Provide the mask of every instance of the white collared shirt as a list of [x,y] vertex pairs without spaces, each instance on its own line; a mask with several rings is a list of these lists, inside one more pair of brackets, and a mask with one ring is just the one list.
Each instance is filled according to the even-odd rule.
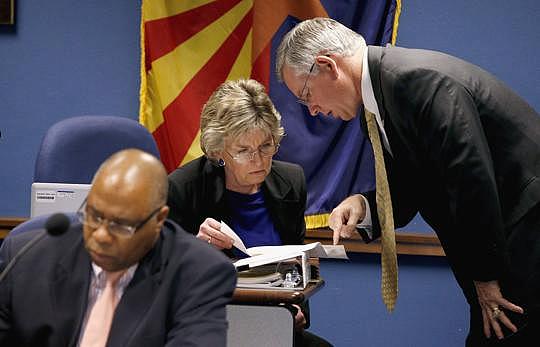
[[375,115],[378,126],[381,133],[382,142],[386,150],[392,155],[392,151],[384,127],[384,120],[381,118],[377,102],[374,93],[369,70],[368,59],[368,48],[367,45],[364,51],[362,68],[361,85],[361,90],[364,107],[369,111]]

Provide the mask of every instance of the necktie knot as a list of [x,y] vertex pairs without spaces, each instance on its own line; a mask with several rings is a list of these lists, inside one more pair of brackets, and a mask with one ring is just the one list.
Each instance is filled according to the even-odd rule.
[[109,272],[105,271],[105,287],[108,287],[115,288],[125,271]]

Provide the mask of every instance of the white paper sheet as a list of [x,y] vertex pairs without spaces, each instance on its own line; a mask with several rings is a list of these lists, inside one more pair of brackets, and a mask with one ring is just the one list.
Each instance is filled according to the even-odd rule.
[[232,238],[234,240],[233,245],[233,246],[237,248],[244,253],[249,255],[247,250],[244,244],[238,235],[223,221],[221,221],[221,227],[220,231],[225,234]]
[[309,253],[309,257],[327,258],[348,259],[343,245],[323,245],[319,242],[302,245],[263,246],[247,248],[240,238],[225,222],[221,221],[221,231],[233,239],[233,246],[251,257],[236,262],[237,266],[243,264],[257,263],[257,264],[270,262],[273,260],[281,260],[286,258],[287,256],[294,257],[298,254],[305,252]]
[[345,249],[343,245],[322,245],[322,246],[325,251],[327,255],[326,258],[347,259],[349,259],[346,253]]

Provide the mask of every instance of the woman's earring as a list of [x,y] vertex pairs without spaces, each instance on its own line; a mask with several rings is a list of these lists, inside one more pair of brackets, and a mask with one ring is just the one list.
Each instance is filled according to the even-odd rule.
[[219,159],[218,160],[218,166],[223,167],[225,166],[225,161],[221,158]]

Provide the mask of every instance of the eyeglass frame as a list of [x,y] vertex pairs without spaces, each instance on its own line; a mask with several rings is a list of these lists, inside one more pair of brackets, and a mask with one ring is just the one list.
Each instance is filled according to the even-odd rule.
[[309,101],[308,101],[303,98],[309,79],[312,74],[314,70],[315,66],[316,63],[314,62],[311,66],[308,72],[307,76],[300,94],[298,98],[297,97],[297,102],[308,107],[309,107]]
[[245,152],[246,154],[250,156],[247,160],[248,161],[245,161],[240,158],[237,157],[241,154],[238,154],[234,155],[229,152],[226,150],[224,150],[232,159],[240,163],[243,163],[248,162],[254,160],[256,152],[257,153],[258,153],[263,157],[271,157],[277,153],[279,149],[280,145],[281,144],[276,144],[274,143],[272,144],[275,148],[274,152],[270,154],[263,153],[260,145],[255,151],[249,152]]
[[[116,222],[116,221],[101,217],[95,216],[100,221],[95,227],[89,224],[87,221],[88,212],[82,207],[88,206],[86,198],[76,212],[78,219],[82,224],[87,226],[95,230],[102,226],[106,220],[107,221],[106,228],[109,233],[125,237],[131,237],[151,219],[155,215],[165,206],[158,207],[145,218],[140,222],[135,225],[128,225]],[[115,226],[122,228],[127,231],[125,233],[112,231]],[[111,224],[113,227],[113,229],[111,229]]]

